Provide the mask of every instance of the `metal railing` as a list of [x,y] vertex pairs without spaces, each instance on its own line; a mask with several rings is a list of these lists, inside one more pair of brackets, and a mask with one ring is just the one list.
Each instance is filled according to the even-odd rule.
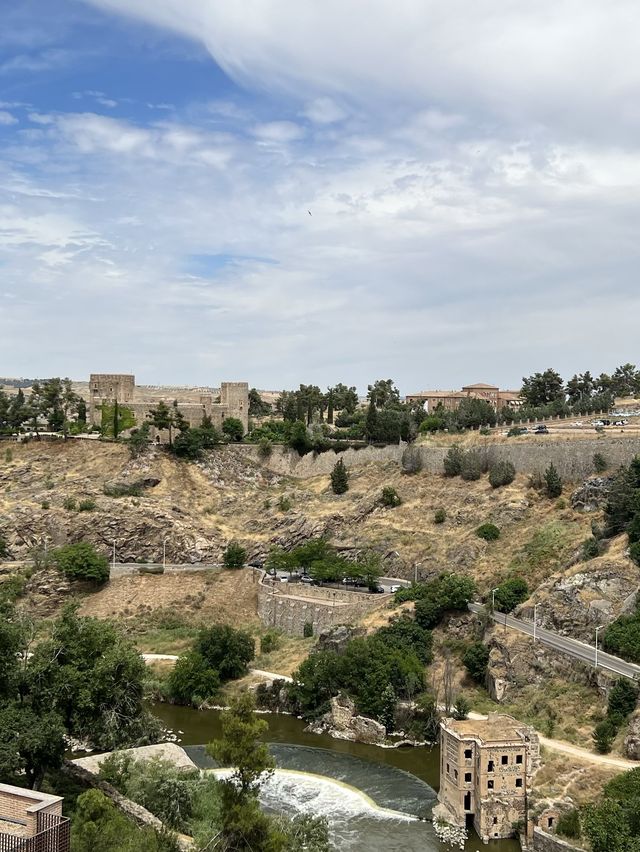
[[0,852],[70,852],[70,819],[54,814],[42,813],[37,815],[37,833],[30,837],[26,837],[14,834],[0,833]]

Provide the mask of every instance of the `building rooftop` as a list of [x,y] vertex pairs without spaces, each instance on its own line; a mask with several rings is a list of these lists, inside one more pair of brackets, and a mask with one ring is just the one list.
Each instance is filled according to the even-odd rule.
[[460,391],[427,390],[414,393],[407,394],[407,396],[423,396],[441,398],[447,398],[456,397],[465,398],[467,394],[464,394]]
[[493,385],[484,383],[476,383],[464,386],[463,385],[463,390],[499,390],[498,386]]
[[486,720],[474,720],[470,719],[459,721],[449,718],[442,721],[444,729],[462,738],[476,739],[484,744],[510,742],[521,743],[527,726],[507,714],[490,713]]

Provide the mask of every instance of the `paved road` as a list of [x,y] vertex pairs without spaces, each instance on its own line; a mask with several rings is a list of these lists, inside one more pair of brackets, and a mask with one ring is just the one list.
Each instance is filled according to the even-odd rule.
[[[569,638],[538,626],[536,630],[536,640],[547,646],[590,665],[595,666],[596,651],[595,647],[574,639]],[[598,667],[632,679],[640,680],[640,666],[625,661],[598,649],[597,658]],[[499,612],[494,612],[493,617],[497,624],[506,626],[533,637],[534,627],[532,622],[522,620]],[[472,612],[479,613],[486,610],[483,604],[475,603],[470,603],[469,608]]]

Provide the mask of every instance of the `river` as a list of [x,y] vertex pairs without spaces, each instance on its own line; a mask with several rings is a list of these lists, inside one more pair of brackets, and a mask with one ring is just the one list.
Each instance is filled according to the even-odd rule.
[[[450,852],[452,847],[436,839],[431,823],[418,820],[416,816],[430,812],[438,785],[439,751],[437,747],[386,749],[304,732],[305,723],[291,715],[263,714],[270,728],[265,736],[279,770],[263,789],[261,798],[266,809],[291,814],[309,812],[328,816],[332,841],[339,852]],[[203,745],[221,735],[219,711],[200,711],[170,704],[155,704],[152,712],[177,734],[179,742],[200,767],[212,766]],[[520,846],[516,840],[493,841],[485,846],[473,832],[464,847],[465,852],[518,852]]]

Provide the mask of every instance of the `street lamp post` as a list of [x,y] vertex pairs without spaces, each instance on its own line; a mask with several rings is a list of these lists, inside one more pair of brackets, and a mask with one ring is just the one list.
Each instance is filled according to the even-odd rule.
[[166,568],[166,545],[167,541],[165,538],[163,541],[163,570],[167,569]]
[[595,628],[595,667],[598,668],[598,633],[605,625],[601,625]]
[[537,610],[540,604],[534,604],[533,623],[533,640],[535,644],[537,637]]
[[492,590],[492,613],[495,613],[495,595],[499,588],[497,587]]
[[113,540],[113,548],[112,565],[114,570],[115,570],[116,560],[116,540]]

